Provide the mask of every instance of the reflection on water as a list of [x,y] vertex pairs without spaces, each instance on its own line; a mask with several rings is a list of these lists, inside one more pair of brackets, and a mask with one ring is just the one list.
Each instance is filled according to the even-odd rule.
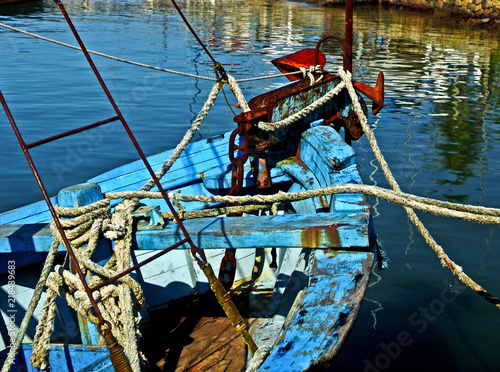
[[[500,49],[498,36],[428,14],[365,5],[354,7],[354,75],[357,80],[374,84],[379,70],[386,76],[386,107],[370,121],[381,148],[403,190],[440,199],[500,207],[498,188],[500,169]],[[372,365],[379,370],[496,370],[500,362],[495,346],[500,340],[498,311],[455,282],[416,233],[402,209],[373,198],[372,205],[377,233],[391,262],[390,269],[375,273],[353,334],[331,370],[363,371]],[[277,72],[269,60],[315,45],[323,34],[344,34],[344,9],[322,8],[309,3],[259,0],[254,1],[186,0],[179,4],[215,57],[237,78],[273,75]],[[30,141],[105,118],[111,111],[77,52],[0,28],[0,86],[24,134]],[[204,76],[213,76],[211,63],[193,39],[168,0],[88,1],[65,2],[89,49],[140,62]],[[102,58],[93,57],[147,155],[175,146],[206,100],[212,82],[146,70]],[[54,143],[34,154],[51,193],[135,158],[135,153],[114,125],[90,135]],[[497,272],[500,255],[497,228],[421,215],[440,244],[474,278],[495,294],[500,295]],[[0,210],[6,210],[41,199],[5,117],[0,115],[2,142],[0,149]],[[1,22],[65,42],[74,43],[53,2],[0,10]],[[235,128],[231,113],[221,96],[198,135],[205,137]],[[387,185],[365,138],[354,144],[365,183]],[[459,295],[442,310],[438,308],[426,322],[427,328],[414,327],[420,310],[435,304],[445,290],[452,287]],[[247,99],[286,81],[282,78],[240,84]],[[332,42],[324,45],[332,71],[341,65],[340,46]],[[406,331],[413,342],[392,356],[385,349]],[[376,328],[371,313],[376,315]]]

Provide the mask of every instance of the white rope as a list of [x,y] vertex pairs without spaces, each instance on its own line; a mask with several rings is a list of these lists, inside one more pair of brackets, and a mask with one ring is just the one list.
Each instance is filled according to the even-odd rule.
[[[150,65],[121,58],[92,50],[88,50],[89,53],[116,61],[154,70],[187,77],[211,81],[217,81],[217,78],[213,78],[204,76],[187,73],[159,67]],[[0,23],[0,26],[19,33],[58,45],[76,50],[82,51],[80,47],[65,43],[33,33],[2,23]],[[259,80],[263,80],[275,78],[279,78],[284,76],[301,74],[301,71],[297,71],[288,73],[249,78],[236,80],[238,82],[250,82]]]
[[[74,217],[72,220],[60,219],[66,231],[78,262],[83,272],[89,271],[97,274],[89,278],[89,287],[103,282],[104,278],[109,278],[130,267],[130,252],[132,245],[132,210],[136,205],[135,201],[126,200],[115,208],[115,212],[111,217],[109,199],[78,208],[60,208],[56,206],[56,211],[62,215]],[[112,326],[112,332],[118,342],[124,349],[133,371],[140,372],[145,365],[145,359],[138,349],[138,321],[137,312],[144,304],[144,298],[141,286],[126,274],[112,284],[93,292],[93,296],[105,320],[109,321]],[[48,352],[50,348],[50,339],[55,311],[55,300],[57,293],[73,308],[92,323],[97,324],[98,320],[92,313],[92,306],[79,277],[58,265],[49,275],[45,283],[48,287],[46,300],[42,309],[42,316],[35,333],[31,363],[35,368],[48,369]],[[91,258],[100,234],[114,226],[119,226],[118,232],[114,232],[114,258],[108,267],[103,267],[92,261]],[[52,222],[51,229],[57,246],[61,240],[59,233]],[[116,264],[116,270],[108,268]],[[83,250],[84,245],[88,246]]]
[[[388,190],[377,186],[358,184],[343,184],[292,193],[286,193],[281,191],[276,194],[264,195],[224,196],[181,195],[170,192],[168,196],[172,201],[193,202],[201,202],[209,204],[226,203],[242,204],[247,203],[266,203],[262,205],[256,205],[254,209],[268,208],[270,204],[296,201],[310,198],[335,194],[358,193],[375,196],[388,201],[445,217],[457,218],[487,224],[500,224],[500,209],[452,203],[417,196],[399,191]],[[111,199],[124,199],[139,198],[162,199],[161,193],[155,192],[129,192],[106,193],[105,197]],[[228,213],[226,208],[219,208],[220,214]]]
[[236,81],[232,76],[228,75],[228,84],[231,90],[235,96],[239,105],[239,106],[243,112],[247,112],[251,110],[250,109],[246,100],[239,86]]
[[267,131],[274,131],[283,129],[299,120],[303,119],[305,117],[310,113],[323,105],[335,97],[341,90],[345,88],[345,82],[341,82],[322,97],[307,106],[303,109],[296,113],[290,116],[285,119],[275,122],[271,123],[267,122],[260,122],[257,124],[258,128]]
[[41,316],[36,328],[36,333],[33,342],[33,349],[31,357],[31,364],[36,368],[43,370],[50,368],[48,361],[47,354],[50,349],[50,337],[53,325],[55,314],[56,304],[55,300],[57,296],[56,292],[50,289],[47,289],[46,294],[46,302],[49,306],[43,306]]
[[269,354],[270,350],[269,347],[263,346],[262,346],[258,348],[258,349],[254,354],[249,364],[245,371],[246,372],[257,372],[259,368],[265,360]]
[[[137,372],[141,372],[141,365],[140,356],[138,348],[137,331],[137,325],[135,321],[136,315],[132,306],[132,301],[129,287],[124,284],[119,284],[118,288],[119,294],[120,310],[120,322],[122,325],[122,331],[123,339],[121,344],[129,360],[132,370]],[[133,220],[132,213],[136,203],[120,203],[121,208],[113,214],[113,222],[119,225],[124,226],[127,231],[122,239],[115,241],[114,251],[117,258],[117,271],[122,272],[130,267],[130,258],[132,245],[133,229]]]
[[[221,83],[217,82],[213,87],[206,102],[198,115],[192,124],[179,144],[177,145],[169,159],[164,163],[160,170],[156,174],[157,179],[161,179],[165,173],[167,173],[170,168],[179,157],[191,140],[198,130],[201,124],[208,114],[216,99],[218,94],[221,87]],[[141,191],[147,191],[154,187],[155,183],[153,179],[150,179],[141,189]]]
[[299,68],[302,74],[303,74],[303,78],[309,77],[310,81],[310,86],[314,85],[316,82],[316,80],[313,74],[315,72],[316,68],[315,66],[310,66],[309,70],[304,67],[301,67]]

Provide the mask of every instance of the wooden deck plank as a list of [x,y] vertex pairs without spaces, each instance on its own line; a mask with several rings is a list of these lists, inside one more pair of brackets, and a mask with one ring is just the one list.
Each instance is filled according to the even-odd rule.
[[[187,371],[211,372],[244,371],[247,352],[245,343],[227,317],[212,293],[172,301],[168,308],[150,312],[151,319],[143,324],[141,331],[144,337],[144,352],[151,363],[156,365],[162,372]],[[253,319],[246,319],[246,310],[248,297],[245,291],[232,293],[232,298],[248,325]]]

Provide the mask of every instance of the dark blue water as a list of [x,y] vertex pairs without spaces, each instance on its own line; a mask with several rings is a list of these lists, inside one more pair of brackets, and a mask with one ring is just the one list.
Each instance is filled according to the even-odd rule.
[[[364,5],[355,8],[354,71],[356,79],[373,84],[379,71],[386,75],[386,107],[376,116],[369,119],[381,148],[403,190],[438,199],[499,208],[500,148],[500,57],[499,36],[436,16]],[[388,270],[375,270],[355,327],[345,347],[330,369],[336,371],[500,371],[500,311],[457,281],[440,262],[408,220],[403,209],[376,198],[371,199],[377,234],[390,262]],[[115,115],[78,52],[0,28],[0,87],[27,142]],[[276,72],[269,60],[311,46],[327,33],[343,34],[343,10],[295,2],[258,0],[254,1],[181,1],[187,17],[216,57],[235,78],[263,76]],[[88,48],[127,59],[194,74],[213,77],[212,66],[168,2],[131,0],[118,2],[94,0],[68,3],[67,8]],[[174,147],[206,100],[213,82],[148,70],[99,57],[93,58],[147,155]],[[118,123],[94,131],[61,140],[31,151],[50,193],[137,158]],[[495,295],[500,296],[498,269],[500,262],[499,228],[418,213],[439,244],[473,279]],[[0,212],[41,199],[38,190],[4,114],[0,116]],[[46,1],[17,7],[0,8],[0,22],[71,44],[75,44],[53,2]],[[234,128],[233,115],[221,94],[196,138],[205,138]],[[388,186],[365,138],[354,144],[365,183]],[[240,84],[247,99],[286,81],[277,79]],[[335,44],[325,47],[332,69],[340,65],[339,48]]]

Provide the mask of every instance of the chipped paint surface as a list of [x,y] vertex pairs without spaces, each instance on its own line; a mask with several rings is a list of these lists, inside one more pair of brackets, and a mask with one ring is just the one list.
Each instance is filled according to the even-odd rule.
[[333,354],[337,352],[356,315],[367,284],[373,260],[373,254],[369,252],[353,252],[345,251],[330,253],[317,250],[314,254],[313,264],[310,268],[310,284],[303,292],[297,307],[287,321],[288,325],[279,345],[272,352],[258,371],[275,371],[278,365],[281,372],[302,371],[313,366],[326,366]]
[[[94,346],[71,345],[53,344],[50,346],[49,361],[52,371],[96,372],[114,372],[114,369],[109,358],[109,353],[106,347]],[[25,364],[25,360],[29,361],[33,350],[32,345],[28,344],[22,344],[22,347],[16,359],[16,364],[12,367],[12,371],[22,371],[37,372],[41,370],[32,367],[29,363]]]
[[[302,371],[315,366],[326,367],[341,348],[354,322],[370,276],[373,257],[369,243],[363,246],[364,251],[346,250],[315,250],[308,261],[309,265],[306,271],[310,283],[300,293],[286,320],[284,332],[277,346],[258,371]],[[346,183],[362,183],[356,165],[356,157],[351,147],[346,145],[336,132],[327,127],[315,127],[302,134],[300,162],[287,162],[283,169],[294,178],[298,178],[301,173],[304,180],[309,173],[315,178],[314,182],[301,182],[303,189],[309,189],[313,184],[323,186]],[[363,236],[369,237],[369,207],[364,196],[360,194],[340,194],[332,197],[330,210],[354,219],[354,213],[366,213],[367,218],[362,224]],[[354,233],[352,225],[343,225],[341,221],[332,219],[327,229],[318,229],[317,226],[306,228],[302,234],[303,244],[317,245],[319,241],[325,241],[346,243],[345,235]],[[310,207],[295,205],[302,213]]]
[[[296,157],[294,157],[279,162],[276,167],[278,167],[291,177],[306,190],[310,190],[322,187],[315,175],[311,170],[303,161]],[[320,210],[328,210],[329,206],[328,197],[324,196],[321,196],[313,198],[316,210],[310,212],[314,213]],[[297,203],[292,202],[292,206]]]

